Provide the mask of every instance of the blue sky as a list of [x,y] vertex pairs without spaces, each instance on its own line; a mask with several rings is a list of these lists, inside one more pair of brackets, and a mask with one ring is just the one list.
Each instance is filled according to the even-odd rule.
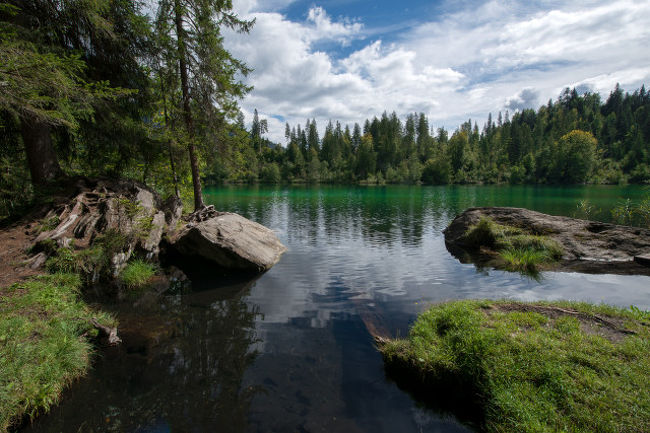
[[566,86],[600,92],[604,99],[618,81],[628,91],[650,82],[650,2],[646,0],[593,0],[566,2],[552,0],[432,1],[411,0],[389,1],[334,0],[321,2],[306,0],[234,0],[235,8],[242,17],[257,19],[250,35],[226,34],[226,46],[255,70],[245,81],[256,88],[240,103],[249,123],[254,109],[269,120],[269,138],[284,143],[284,122],[304,124],[307,118],[315,118],[321,131],[330,119],[353,125],[386,110],[403,117],[412,112],[425,112],[434,126],[453,130],[468,117],[482,124],[489,113],[537,106],[557,97]]

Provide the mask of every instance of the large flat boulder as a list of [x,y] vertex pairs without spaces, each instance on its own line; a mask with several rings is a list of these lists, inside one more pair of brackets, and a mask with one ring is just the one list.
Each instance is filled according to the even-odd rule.
[[463,242],[465,234],[470,227],[477,224],[481,218],[488,218],[499,224],[519,228],[533,234],[544,235],[556,241],[562,246],[564,253],[561,261],[558,266],[558,270],[569,270],[593,272],[636,273],[646,274],[648,268],[641,267],[642,259],[650,253],[650,230],[636,227],[625,226],[545,214],[521,208],[499,207],[481,207],[468,209],[456,217],[444,231],[445,239],[448,249],[458,257],[457,249],[467,249]]
[[224,212],[215,212],[210,218],[191,221],[172,236],[171,245],[181,256],[198,257],[214,263],[223,268],[255,272],[263,272],[269,269],[279,261],[281,255],[286,251],[286,247],[281,243],[274,232],[270,229],[234,213]]

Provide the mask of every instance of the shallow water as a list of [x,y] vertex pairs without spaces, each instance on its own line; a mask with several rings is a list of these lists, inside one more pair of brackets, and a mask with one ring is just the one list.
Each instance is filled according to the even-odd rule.
[[417,314],[432,303],[461,298],[509,298],[525,300],[571,299],[650,309],[650,277],[545,272],[539,282],[516,274],[461,264],[447,252],[441,231],[457,213],[470,206],[496,205],[519,206],[553,214],[572,215],[578,200],[587,198],[602,210],[597,218],[605,221],[619,197],[638,199],[648,191],[637,187],[368,187],[220,188],[206,191],[206,200],[221,210],[234,211],[274,229],[289,249],[275,267],[254,281],[230,281],[216,274],[196,282],[192,293],[166,297],[164,301],[112,306],[120,318],[125,345],[101,351],[89,376],[71,387],[61,404],[24,431],[226,432],[314,432],[319,431],[366,432],[452,432],[471,431],[452,416],[421,406],[385,376],[380,355],[375,351],[371,334],[405,335]]

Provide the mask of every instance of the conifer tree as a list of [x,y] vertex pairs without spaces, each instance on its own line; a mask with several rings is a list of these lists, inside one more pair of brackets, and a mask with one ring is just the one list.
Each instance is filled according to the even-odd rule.
[[232,0],[161,0],[159,5],[158,20],[163,22],[173,32],[171,38],[173,43],[163,46],[169,50],[169,59],[179,66],[167,65],[169,69],[177,71],[182,99],[182,111],[191,166],[195,211],[205,207],[202,194],[197,143],[216,140],[218,128],[238,114],[237,100],[251,89],[235,79],[237,73],[245,75],[250,71],[245,64],[231,55],[223,46],[222,27],[230,28],[240,32],[248,32],[255,22],[240,19],[232,10]]

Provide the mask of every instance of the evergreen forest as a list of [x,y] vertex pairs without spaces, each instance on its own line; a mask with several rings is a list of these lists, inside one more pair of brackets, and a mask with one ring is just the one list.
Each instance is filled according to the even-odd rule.
[[285,125],[285,143],[274,143],[267,138],[268,122],[256,113],[247,123],[237,103],[252,89],[243,80],[251,71],[243,59],[234,58],[224,46],[222,33],[226,28],[246,34],[256,23],[238,18],[228,0],[159,0],[153,11],[139,0],[15,0],[0,2],[0,218],[15,214],[57,179],[79,176],[135,179],[159,191],[163,196],[178,195],[198,209],[203,207],[201,186],[225,183],[294,183],[435,184],[500,183],[609,184],[650,182],[650,93],[643,87],[629,94],[617,86],[603,101],[599,94],[566,89],[559,97],[538,108],[490,116],[482,127],[470,119],[453,132],[434,126],[424,113],[412,113],[401,119],[394,111],[350,126],[329,120],[321,137],[315,118],[302,125]]

